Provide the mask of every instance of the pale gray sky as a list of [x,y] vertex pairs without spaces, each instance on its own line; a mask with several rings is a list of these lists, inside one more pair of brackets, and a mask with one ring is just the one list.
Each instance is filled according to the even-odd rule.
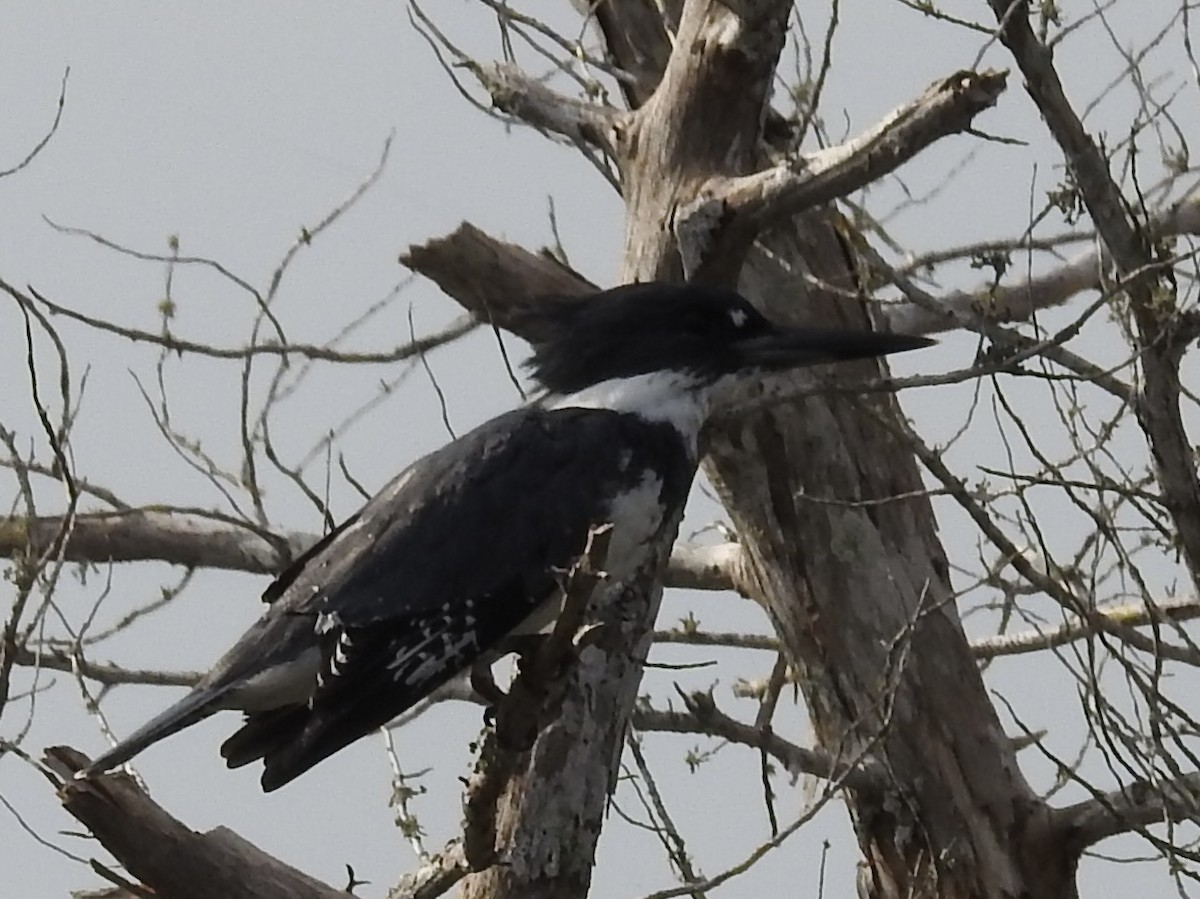
[[[390,162],[377,188],[290,268],[275,308],[294,340],[322,341],[406,277],[395,258],[406,245],[444,234],[464,220],[532,248],[551,242],[547,200],[554,198],[563,243],[577,268],[599,283],[610,283],[620,243],[620,202],[576,152],[486,118],[461,99],[398,3],[109,4],[7,3],[0,38],[0,168],[17,161],[49,126],[65,67],[72,69],[62,127],[29,169],[0,182],[0,277],[87,313],[153,331],[166,269],[57,232],[42,219],[93,231],[135,250],[162,254],[176,234],[183,254],[211,257],[262,289],[287,248],[374,169],[388,135],[395,135]],[[220,715],[146,752],[136,764],[160,803],[196,830],[223,824],[318,878],[340,885],[348,862],[376,897],[415,863],[387,808],[390,771],[378,737],[362,740],[275,795],[260,794],[255,769],[226,772],[215,749],[237,720]],[[897,216],[894,235],[914,250],[1018,232],[1062,173],[1016,75],[998,108],[977,122],[983,129],[1029,142],[1026,148],[960,137],[936,147],[902,173],[914,195],[935,189],[968,151],[975,162],[932,203]],[[79,472],[132,501],[218,506],[221,497],[164,446],[133,378],[153,389],[155,353],[60,321],[76,377],[90,369],[74,447]],[[971,64],[984,41],[928,24],[896,3],[844,5],[824,111],[832,134],[859,129],[938,78]],[[739,860],[768,834],[754,753],[733,747],[691,776],[681,759],[700,739],[650,735],[646,750],[698,866],[710,875]],[[264,578],[204,571],[176,604],[105,645],[97,657],[141,667],[203,668],[256,616]],[[338,445],[357,477],[372,488],[447,438],[434,389],[419,369]],[[478,709],[446,706],[396,735],[405,770],[432,769],[415,804],[433,849],[458,831],[460,784],[481,718]],[[759,868],[728,886],[722,896],[815,895],[822,840],[831,840],[825,896],[851,897],[856,851],[842,805],[835,803]],[[165,366],[174,423],[229,468],[239,460],[236,365],[188,359]],[[400,369],[345,367],[320,371],[279,411],[273,434],[291,460]],[[429,358],[458,432],[519,401],[489,335],[477,335]],[[227,346],[243,343],[254,309],[249,297],[206,269],[177,271],[175,333]],[[89,870],[39,845],[0,807],[0,869],[13,896],[57,896],[98,882]],[[612,814],[602,841],[595,896],[635,897],[673,882],[659,845]],[[164,565],[97,570],[60,592],[62,615],[76,624],[107,590],[100,618],[111,623],[180,575]],[[995,665],[989,676],[1033,727],[1079,717],[1068,677],[1053,665],[1023,661]],[[0,759],[0,794],[42,837],[79,856],[95,854],[95,844],[59,832],[76,829],[40,776],[10,756]],[[103,744],[69,677],[55,674],[56,686],[39,694],[27,749],[68,742],[94,754]],[[0,305],[0,420],[37,444],[39,433],[28,396],[20,315],[12,304]],[[727,690],[734,677],[766,674],[769,657],[663,649],[660,661],[720,660],[715,669],[651,673],[647,684],[661,697],[673,680],[693,688],[715,684],[723,707],[743,714]],[[373,349],[406,341],[409,304],[418,332],[433,330],[458,315],[456,306],[419,280],[353,345]],[[1121,59],[1095,29],[1055,58],[1084,101],[1120,71]],[[765,629],[761,612],[726,596],[670,595],[663,608],[667,620],[693,611],[712,629]],[[428,5],[454,41],[487,59],[501,53],[493,17],[471,2]],[[905,404],[927,434],[947,438],[970,401],[969,387],[913,393]],[[125,687],[103,706],[114,729],[126,732],[175,695],[166,689]],[[269,476],[268,510],[281,528],[318,530],[320,520],[294,487]],[[951,338],[944,348],[904,359],[903,370],[935,370],[969,363],[975,344]],[[1100,106],[1088,123],[1123,137],[1135,97],[1127,91]],[[1086,896],[1124,896],[1141,871],[1083,875]],[[1113,11],[1113,23],[1133,46],[1159,27],[1130,3]],[[956,453],[959,462],[1005,457],[984,426]],[[1178,71],[1193,132],[1196,85],[1184,83],[1180,54],[1166,50],[1151,65]],[[971,532],[949,525],[942,532],[953,553],[974,560]],[[904,199],[891,182],[871,192],[871,208],[881,213]],[[779,817],[790,821],[804,797],[780,781]],[[808,733],[801,711],[788,705],[779,726],[798,740]],[[13,736],[30,709],[28,701],[7,708],[0,735]],[[694,502],[686,531],[720,516],[714,504]],[[355,508],[355,495],[335,477],[334,506],[342,516]],[[1050,784],[1050,766],[1027,754],[1022,759],[1040,787]],[[53,376],[49,343],[38,347],[44,381]],[[986,4],[955,2],[956,13],[982,17]],[[622,810],[641,815],[627,786],[617,796]],[[1063,519],[1052,539],[1067,539],[1080,525]],[[46,511],[61,499],[48,484],[39,496]],[[1079,735],[1053,732],[1065,753]],[[985,61],[1007,66],[1003,52],[992,47]],[[0,499],[9,503],[15,484],[3,478]],[[960,287],[980,275],[963,271]]]

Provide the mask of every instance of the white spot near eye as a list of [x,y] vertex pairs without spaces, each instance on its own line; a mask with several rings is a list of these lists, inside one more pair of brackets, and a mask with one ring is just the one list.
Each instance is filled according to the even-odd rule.
[[734,326],[738,328],[744,327],[747,322],[748,317],[745,310],[735,308],[730,311],[729,316]]

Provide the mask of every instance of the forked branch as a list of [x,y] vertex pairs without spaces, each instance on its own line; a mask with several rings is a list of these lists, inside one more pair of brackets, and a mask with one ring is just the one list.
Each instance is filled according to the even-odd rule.
[[1080,852],[1106,838],[1132,831],[1140,831],[1151,825],[1168,821],[1196,821],[1200,815],[1200,772],[1156,783],[1139,781],[1106,793],[1097,793],[1094,798],[1054,811],[1054,824],[1060,829],[1075,851]]
[[613,108],[581,100],[556,92],[512,64],[500,63],[483,64],[471,62],[466,64],[490,95],[495,107],[540,130],[562,136],[575,143],[595,146],[610,156],[615,156],[617,130],[625,114]]
[[675,219],[686,271],[701,274],[707,267],[727,265],[761,232],[782,220],[851,193],[887,175],[943,137],[966,130],[977,114],[994,105],[1006,84],[1007,72],[990,70],[982,72],[962,71],[935,83],[915,99],[899,107],[867,131],[843,144],[813,153],[796,155],[760,172],[738,177],[715,177]]

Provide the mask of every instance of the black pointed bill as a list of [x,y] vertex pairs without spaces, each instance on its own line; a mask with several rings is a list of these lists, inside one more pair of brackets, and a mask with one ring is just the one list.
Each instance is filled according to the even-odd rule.
[[936,342],[926,337],[869,331],[775,327],[770,331],[740,340],[736,345],[740,364],[747,369],[778,370],[796,367],[875,357],[929,346]]

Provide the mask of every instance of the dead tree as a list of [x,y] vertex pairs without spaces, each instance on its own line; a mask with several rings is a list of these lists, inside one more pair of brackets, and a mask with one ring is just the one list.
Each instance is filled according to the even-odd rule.
[[[1059,897],[1076,895],[1075,874],[1082,852],[1109,835],[1194,816],[1195,765],[1171,778],[1113,786],[1076,805],[1054,807],[1026,782],[980,673],[981,652],[965,635],[922,469],[972,520],[1023,580],[1051,598],[1072,620],[1047,646],[1088,634],[1119,641],[1151,657],[1194,665],[1200,652],[1172,623],[1195,614],[1194,601],[1145,607],[1128,619],[1098,607],[1076,581],[1057,575],[1012,542],[975,494],[909,426],[890,392],[884,363],[864,362],[843,371],[855,395],[806,376],[775,385],[736,421],[722,422],[708,434],[705,470],[732,519],[738,539],[720,561],[693,566],[684,547],[671,558],[668,580],[713,577],[762,603],[775,627],[780,657],[752,728],[727,718],[705,696],[689,696],[683,718],[635,707],[642,661],[652,640],[661,584],[654,571],[620,587],[620,616],[612,594],[597,599],[592,614],[609,625],[602,664],[571,672],[562,708],[526,756],[515,757],[485,743],[479,774],[468,790],[465,833],[391,895],[433,897],[463,879],[462,896],[571,897],[587,894],[610,789],[630,723],[668,730],[685,725],[759,747],[845,794],[862,852],[859,895],[874,897]],[[604,51],[590,62],[613,77],[622,104],[608,104],[596,90],[569,97],[514,66],[457,57],[504,115],[575,144],[613,178],[626,207],[619,281],[691,279],[738,288],[774,318],[798,324],[978,333],[994,348],[974,372],[1010,372],[1035,356],[1100,386],[1133,408],[1152,455],[1153,500],[1193,581],[1200,570],[1200,487],[1181,412],[1180,360],[1197,331],[1195,313],[1182,309],[1170,271],[1184,258],[1165,251],[1167,237],[1198,231],[1196,206],[1142,209],[1113,178],[1111,161],[1067,98],[1028,3],[994,0],[992,24],[1061,151],[1078,201],[1096,224],[1097,251],[1040,279],[998,281],[976,295],[934,296],[912,275],[887,264],[831,204],[902,166],[936,141],[962,134],[1004,94],[1007,74],[992,70],[951,72],[875,125],[843,143],[813,152],[799,149],[810,118],[785,118],[771,104],[793,5],[775,0],[603,1],[589,8]],[[538,296],[567,301],[590,286],[566,266],[466,227],[406,251],[403,264],[434,282],[476,318],[537,342],[522,304]],[[1064,349],[1065,333],[1040,340],[1006,327],[1087,289],[1127,311],[1138,377],[1126,381]],[[61,558],[173,558],[170,537],[185,523],[143,515],[97,521],[74,514],[31,521],[9,545],[53,550]],[[157,896],[194,895],[172,880],[172,867],[146,865],[124,786],[65,787],[64,801]],[[209,548],[202,563],[270,571],[305,541],[230,530],[205,524],[228,541]],[[779,742],[770,725],[781,687],[787,678],[799,684],[817,741],[810,750]],[[188,861],[222,868],[229,843],[208,839],[187,848]],[[417,21],[449,56],[457,52],[416,6]],[[3,674],[26,653],[9,635]],[[900,299],[879,304],[873,291],[885,283]],[[45,305],[9,287],[31,310]]]

